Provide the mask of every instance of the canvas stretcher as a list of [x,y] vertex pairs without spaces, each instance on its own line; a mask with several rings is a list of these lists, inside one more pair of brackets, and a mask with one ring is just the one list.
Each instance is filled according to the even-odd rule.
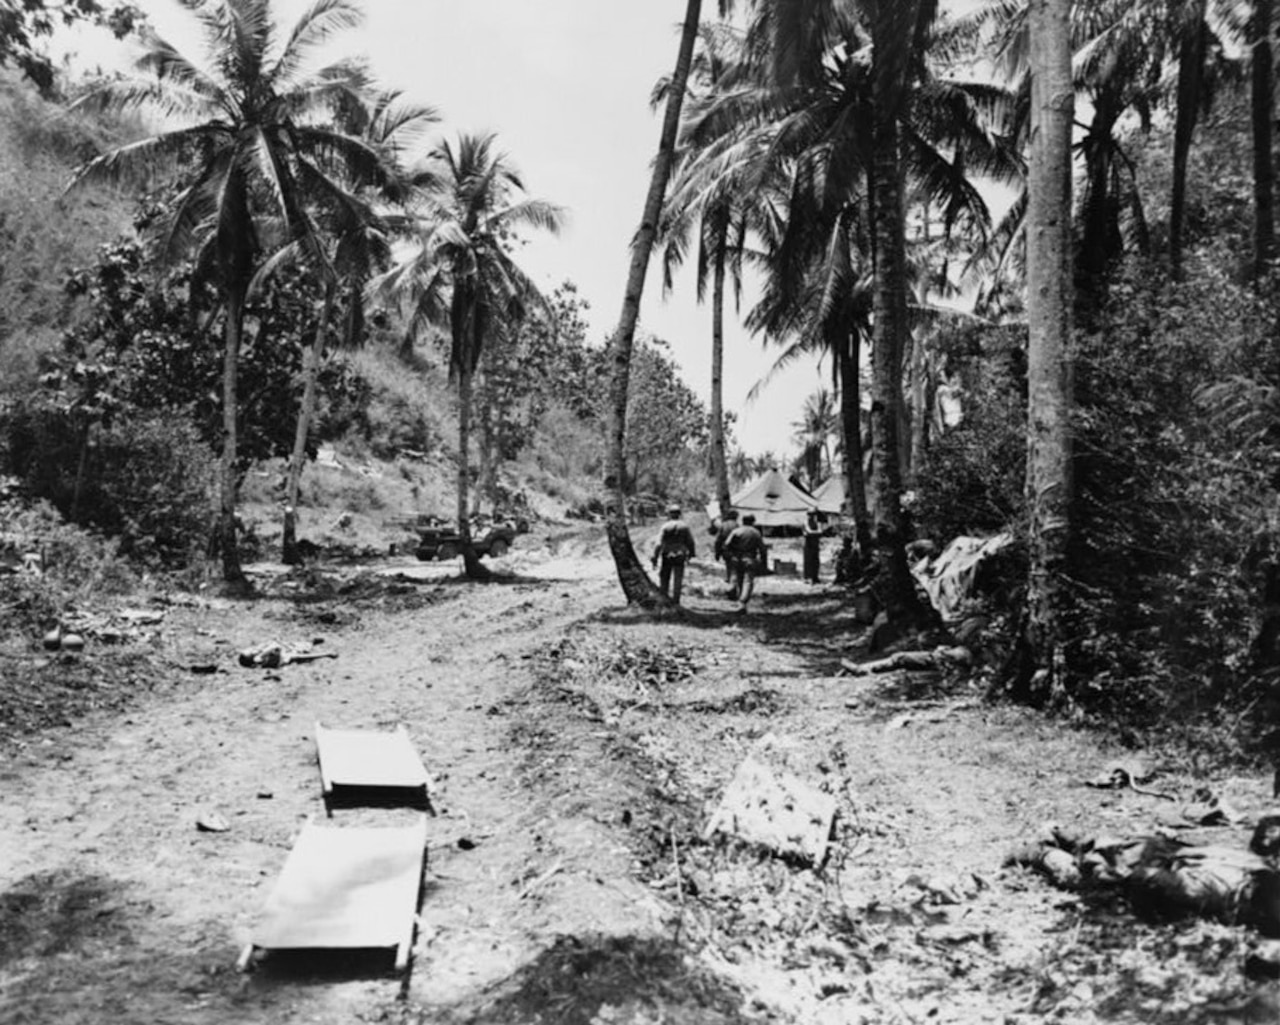
[[426,858],[427,830],[425,815],[408,827],[318,827],[308,820],[290,852],[237,965],[242,971],[249,967],[256,952],[286,950],[393,949],[395,970],[402,971],[408,966]]
[[330,729],[317,722],[315,727],[318,761],[326,810],[331,814],[334,806],[346,804],[407,805],[430,810],[429,776],[403,725],[393,731]]

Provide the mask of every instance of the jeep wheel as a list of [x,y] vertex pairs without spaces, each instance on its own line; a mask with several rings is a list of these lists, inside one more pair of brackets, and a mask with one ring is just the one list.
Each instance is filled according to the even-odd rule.
[[509,547],[506,540],[500,538],[492,541],[489,551],[490,558],[502,558],[507,552]]
[[455,543],[444,543],[438,550],[438,558],[442,561],[447,561],[452,560],[458,557],[460,553],[460,549]]

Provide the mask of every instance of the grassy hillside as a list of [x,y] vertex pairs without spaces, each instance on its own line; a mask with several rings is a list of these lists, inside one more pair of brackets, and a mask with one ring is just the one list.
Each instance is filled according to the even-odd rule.
[[[0,402],[30,396],[38,385],[43,356],[59,350],[63,334],[85,313],[85,299],[72,299],[63,288],[70,271],[93,265],[100,247],[132,232],[137,202],[129,191],[95,187],[65,192],[77,164],[139,133],[139,125],[83,115],[45,101],[18,77],[0,71],[0,368]],[[381,542],[384,520],[413,513],[453,516],[457,461],[455,405],[440,363],[443,354],[431,345],[407,356],[397,352],[401,335],[395,324],[375,331],[366,350],[334,357],[349,361],[359,378],[356,398],[323,412],[316,431],[326,459],[310,464],[304,473],[300,512],[302,535],[316,541],[361,545]],[[535,512],[556,518],[590,491],[583,474],[598,460],[599,441],[582,436],[581,424],[553,409],[543,430],[517,463],[504,468],[501,478],[508,490],[525,492]],[[278,459],[252,468],[246,481],[244,517],[266,554],[278,536],[283,465]],[[327,528],[340,519],[346,526],[336,532]]]
[[0,71],[0,367],[0,395],[27,390],[34,380],[39,354],[56,345],[62,330],[69,326],[76,314],[76,304],[65,295],[62,287],[68,270],[91,262],[98,247],[130,228],[134,205],[131,197],[113,190],[93,187],[64,195],[75,165],[130,134],[126,125],[87,118],[41,99],[30,86],[11,73]]

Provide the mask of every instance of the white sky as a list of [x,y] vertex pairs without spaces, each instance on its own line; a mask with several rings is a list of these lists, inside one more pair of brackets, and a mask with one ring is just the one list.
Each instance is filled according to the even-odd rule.
[[[571,214],[568,229],[558,238],[532,239],[521,259],[526,269],[548,292],[568,277],[590,303],[591,341],[601,343],[617,324],[628,265],[628,243],[638,223],[660,129],[660,117],[647,107],[653,82],[673,69],[684,0],[365,0],[366,24],[334,42],[336,54],[365,54],[382,83],[441,110],[441,133],[491,131],[522,172],[529,194],[564,205]],[[809,363],[789,370],[768,385],[750,406],[746,394],[771,366],[776,354],[740,328],[730,309],[727,315],[724,407],[739,414],[734,436],[749,454],[791,452],[792,425],[807,394],[829,382],[828,370]],[[710,376],[710,309],[695,304],[693,267],[687,268],[669,299],[662,297],[660,264],[650,264],[640,327],[668,341],[689,385],[707,402]],[[197,37],[173,0],[136,0],[166,38],[194,56],[201,54]],[[81,62],[115,64],[119,50],[82,38],[77,42]],[[302,0],[275,0],[286,26],[305,6]]]
[[[676,0],[367,0],[368,18],[360,43],[381,76],[442,109],[448,129],[492,130],[523,172],[529,191],[570,209],[569,229],[558,238],[536,238],[525,251],[525,266],[549,289],[567,277],[575,281],[589,302],[593,340],[602,340],[618,322],[629,259],[629,242],[638,225],[662,118],[648,109],[654,81],[673,69],[685,3]],[[734,434],[750,454],[791,449],[791,427],[805,395],[822,382],[814,368],[775,382],[748,408],[745,397],[775,358],[734,324],[726,342],[725,405],[739,414]],[[693,267],[687,268],[670,297],[663,299],[659,262],[650,263],[640,327],[668,340],[690,386],[707,402],[710,377],[710,308],[695,303]],[[413,38],[410,48],[396,41]]]

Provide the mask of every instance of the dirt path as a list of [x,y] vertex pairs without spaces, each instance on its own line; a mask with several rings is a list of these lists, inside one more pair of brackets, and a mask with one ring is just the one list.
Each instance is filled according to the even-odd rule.
[[[839,678],[839,660],[861,636],[833,591],[768,580],[759,610],[739,618],[715,594],[712,567],[694,567],[687,615],[656,622],[619,609],[616,585],[601,551],[562,548],[515,563],[522,580],[482,587],[439,578],[347,599],[170,609],[157,644],[173,664],[172,684],[130,708],[8,745],[0,769],[0,1022],[528,1022],[1231,1021],[1270,992],[1244,983],[1237,969],[1249,936],[1221,926],[1147,927],[1088,906],[1001,861],[1050,818],[1096,832],[1149,826],[1157,799],[1081,787],[1109,756],[1094,740],[1024,712],[985,707],[937,677]],[[300,824],[321,811],[313,722],[358,727],[406,725],[436,783],[427,880],[412,974],[405,986],[375,965],[271,965],[243,977],[231,967]],[[833,854],[821,873],[701,836],[709,810],[746,750],[766,731],[787,739],[807,775],[837,796],[841,808]],[[272,636],[290,644],[322,637],[338,658],[269,671],[236,667],[234,652]],[[1223,784],[1239,805],[1258,805],[1266,788],[1258,778]],[[334,824],[393,820],[401,812],[336,811]],[[204,811],[224,816],[227,833],[197,832],[194,821]],[[214,661],[226,671],[195,678],[185,667]],[[1173,765],[1166,786],[1189,788],[1193,780]]]

